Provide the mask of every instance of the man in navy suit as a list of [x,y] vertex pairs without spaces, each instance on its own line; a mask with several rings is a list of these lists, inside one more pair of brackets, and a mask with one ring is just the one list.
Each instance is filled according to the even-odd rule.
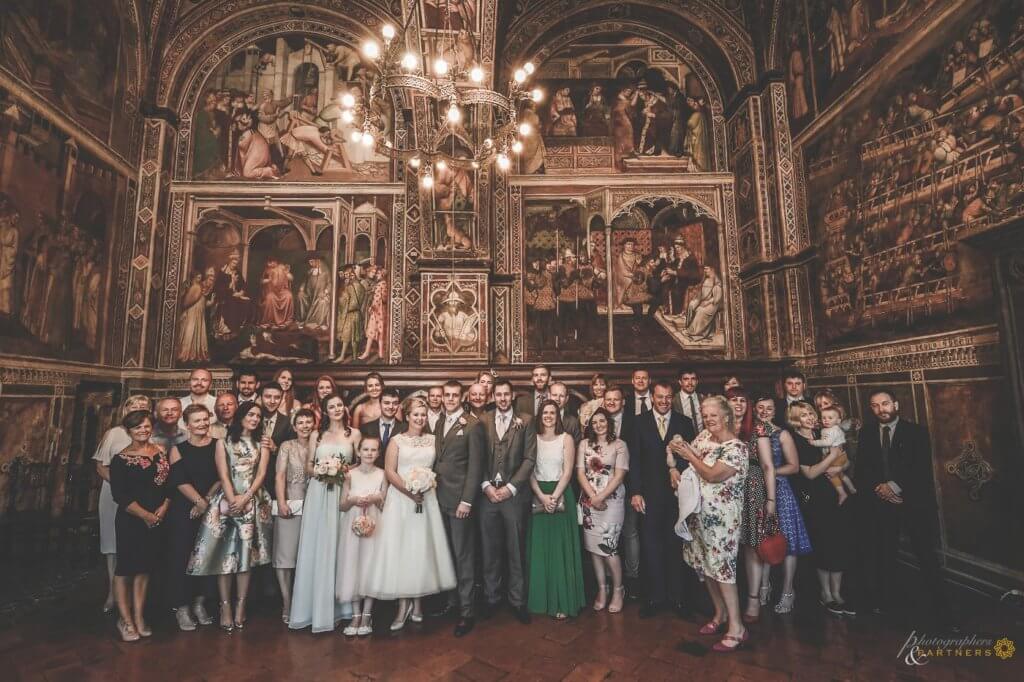
[[692,420],[672,410],[673,388],[668,382],[659,381],[654,385],[652,410],[635,418],[631,427],[630,462],[627,483],[631,507],[641,515],[641,565],[646,591],[646,604],[641,608],[640,617],[646,618],[654,615],[665,606],[670,604],[683,616],[681,542],[675,534],[674,527],[678,517],[678,506],[674,493],[680,473],[666,464],[666,447],[676,434],[689,443],[695,438]]
[[896,578],[900,531],[905,531],[917,560],[934,618],[938,624],[949,625],[951,616],[934,543],[937,517],[932,476],[932,456],[929,436],[925,428],[900,416],[898,401],[889,389],[876,389],[869,395],[869,406],[878,422],[864,426],[860,433],[855,480],[860,499],[860,553],[863,569],[865,606],[878,614],[891,608],[897,600],[898,585]]

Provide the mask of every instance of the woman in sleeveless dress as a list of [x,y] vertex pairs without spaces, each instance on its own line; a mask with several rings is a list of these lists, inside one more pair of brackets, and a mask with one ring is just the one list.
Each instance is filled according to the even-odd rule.
[[[220,600],[220,627],[228,632],[245,627],[245,604],[250,582],[250,572],[253,567],[270,563],[272,546],[271,498],[263,487],[270,457],[270,438],[262,433],[263,420],[261,408],[252,400],[241,403],[235,414],[225,440],[216,442],[215,459],[222,488],[211,498],[186,572],[190,575],[217,575]],[[233,619],[230,602],[232,575],[237,577],[237,599]]]
[[287,624],[290,618],[292,591],[302,523],[302,508],[308,483],[307,464],[310,457],[316,418],[311,410],[301,407],[292,420],[297,437],[281,444],[276,462],[275,483],[275,493],[277,504],[277,514],[274,527],[274,548],[272,564],[275,570],[282,595],[282,621]]
[[342,602],[351,602],[353,613],[352,623],[343,631],[346,636],[365,636],[372,633],[372,619],[373,597],[363,597],[363,589],[375,567],[371,563],[380,517],[380,509],[383,505],[387,485],[383,469],[375,464],[380,454],[380,439],[370,436],[362,438],[358,451],[359,466],[350,470],[342,490],[341,509],[346,512],[346,520],[341,531],[336,581],[337,599]]
[[418,623],[422,621],[421,597],[453,589],[456,585],[455,573],[434,488],[421,493],[411,492],[406,481],[433,469],[435,454],[435,437],[426,432],[427,405],[421,398],[410,400],[408,430],[391,438],[388,444],[385,459],[385,474],[389,483],[372,561],[373,571],[363,591],[364,595],[380,599],[400,599],[398,613],[390,629],[399,631],[409,618]]
[[[335,582],[337,573],[339,537],[343,529],[343,516],[340,507],[342,485],[329,485],[311,477],[305,496],[289,624],[290,629],[301,629],[311,626],[314,633],[333,630],[347,611],[347,605],[336,598]],[[324,416],[320,437],[313,445],[313,457],[307,460],[306,471],[312,477],[317,462],[336,457],[346,464],[352,464],[355,449],[360,439],[360,432],[348,425],[348,412],[343,399],[336,394],[324,399],[321,410]]]

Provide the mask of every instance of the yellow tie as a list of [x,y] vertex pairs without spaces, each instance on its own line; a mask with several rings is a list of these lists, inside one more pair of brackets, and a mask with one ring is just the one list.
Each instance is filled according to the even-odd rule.
[[666,434],[666,421],[664,415],[659,415],[657,418],[657,422],[659,433],[661,438],[664,439]]

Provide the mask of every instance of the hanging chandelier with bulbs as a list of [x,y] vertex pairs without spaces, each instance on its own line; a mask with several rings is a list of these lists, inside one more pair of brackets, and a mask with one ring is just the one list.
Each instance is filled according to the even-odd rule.
[[[465,40],[472,40],[468,31],[453,32],[447,7],[433,54],[429,58],[418,45],[414,45],[408,29],[416,14],[417,0],[411,0],[404,27],[384,23],[381,29],[381,42],[371,38],[362,45],[362,55],[375,64],[375,73],[365,101],[359,102],[350,92],[341,96],[342,118],[346,123],[362,122],[351,134],[352,141],[374,148],[381,154],[408,164],[418,176],[423,187],[430,190],[434,183],[434,171],[446,167],[475,170],[493,162],[502,172],[511,169],[513,157],[524,149],[523,138],[539,133],[527,122],[518,122],[518,112],[523,101],[543,101],[544,91],[526,85],[535,69],[530,61],[515,69],[508,83],[508,95],[485,87],[486,73],[478,61],[466,59]],[[428,120],[421,126],[419,120],[400,145],[394,134],[396,127],[388,118],[394,109],[413,109],[415,98],[425,98],[427,107],[416,107],[417,111],[426,113]],[[472,46],[474,58],[478,51]]]

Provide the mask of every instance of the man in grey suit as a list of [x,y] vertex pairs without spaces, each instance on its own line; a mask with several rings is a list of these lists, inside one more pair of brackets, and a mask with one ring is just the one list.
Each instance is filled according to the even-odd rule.
[[548,398],[549,383],[551,378],[550,369],[544,365],[538,365],[533,368],[531,375],[532,391],[522,393],[515,399],[515,414],[524,415],[534,418],[542,401]]
[[561,417],[564,431],[572,437],[577,446],[582,439],[582,431],[578,416],[570,413],[567,407],[569,398],[568,387],[563,382],[555,382],[550,384],[548,393],[549,399],[555,402],[559,407]]
[[435,429],[435,460],[434,469],[437,476],[437,497],[441,510],[446,534],[453,557],[458,586],[451,594],[451,603],[458,609],[459,620],[454,629],[455,637],[462,637],[474,628],[474,601],[476,532],[471,515],[480,490],[486,444],[485,434],[479,419],[464,410],[461,403],[463,388],[459,381],[449,380],[443,386],[443,411]]
[[513,390],[510,381],[500,379],[494,385],[495,410],[484,414],[480,421],[485,432],[484,475],[482,485],[484,496],[480,502],[480,521],[483,543],[484,584],[487,604],[482,616],[490,617],[500,599],[500,590],[504,571],[502,559],[507,563],[507,598],[521,623],[530,623],[526,602],[525,577],[525,537],[530,500],[529,478],[535,465],[537,444],[535,428],[529,416],[515,415],[513,408]]

